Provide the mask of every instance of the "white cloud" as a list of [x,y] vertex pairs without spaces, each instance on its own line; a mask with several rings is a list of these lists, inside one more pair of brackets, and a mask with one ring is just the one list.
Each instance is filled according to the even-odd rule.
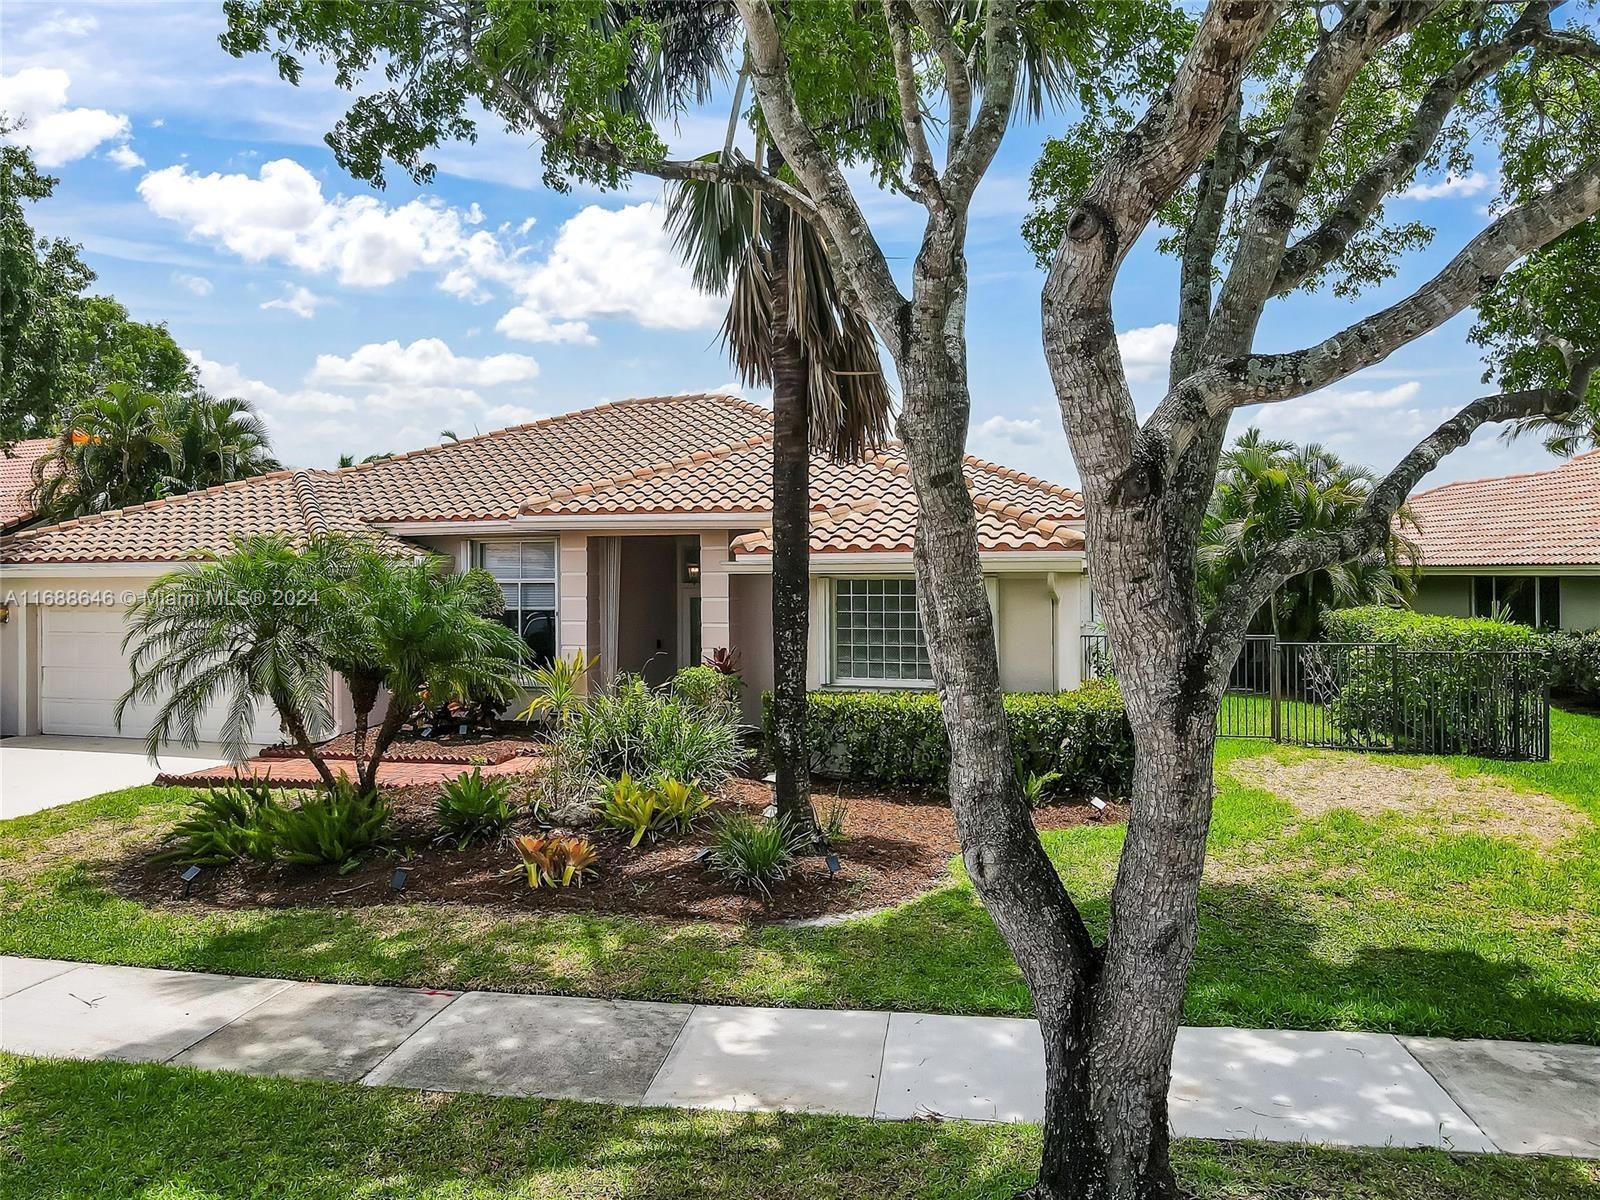
[[246,377],[237,364],[224,364],[207,358],[198,350],[186,349],[185,353],[195,368],[197,380],[204,389],[220,396],[233,396],[249,401],[270,418],[285,412],[297,413],[312,412],[332,413],[353,411],[357,404],[351,397],[322,391],[304,389],[286,392],[260,381]]
[[293,285],[286,285],[285,294],[281,297],[269,300],[259,305],[262,310],[282,309],[302,318],[310,319],[324,299],[303,286]]
[[1127,378],[1131,381],[1150,381],[1158,378],[1169,369],[1171,352],[1177,336],[1177,327],[1171,323],[1160,323],[1153,326],[1131,329],[1118,334],[1117,340]]
[[55,39],[82,37],[100,28],[97,17],[85,14],[71,14],[59,8],[28,31],[28,39],[32,42],[43,42]]
[[486,299],[485,282],[516,283],[525,273],[515,254],[488,231],[472,229],[474,213],[460,211],[435,198],[419,198],[395,207],[369,196],[325,198],[318,178],[293,159],[278,159],[263,164],[256,175],[193,172],[179,164],[145,175],[137,190],[153,214],[185,226],[191,237],[217,243],[250,262],[276,259],[316,274],[334,273],[344,285],[381,288],[420,270],[435,272],[446,292],[475,301]]
[[524,300],[498,321],[497,329],[509,336],[532,341],[590,341],[586,320],[596,318],[632,320],[648,328],[689,329],[714,327],[723,316],[724,302],[700,291],[670,245],[659,204],[641,203],[614,210],[590,205],[564,223],[547,259],[531,268],[519,288]]
[[127,143],[121,143],[111,148],[105,155],[106,159],[123,170],[131,170],[145,165],[145,160]]
[[328,386],[389,386],[411,388],[448,388],[460,385],[489,387],[530,380],[538,375],[539,364],[529,356],[507,353],[478,358],[455,355],[444,341],[436,338],[423,338],[403,347],[395,340],[364,345],[347,357],[328,354],[319,355],[307,381]]
[[1424,386],[1417,380],[1409,380],[1384,389],[1332,387],[1280,404],[1247,407],[1236,412],[1233,422],[1234,433],[1252,424],[1275,436],[1286,437],[1300,443],[1321,442],[1338,448],[1343,455],[1371,465],[1396,455],[1449,414],[1419,405]]
[[201,297],[209,296],[214,290],[212,282],[205,277],[181,272],[174,272],[171,277],[173,283],[186,289],[195,295]]
[[1494,182],[1491,176],[1479,171],[1473,171],[1463,177],[1448,173],[1443,180],[1432,184],[1413,184],[1400,194],[1401,198],[1423,201],[1441,198],[1475,196],[1487,190]]
[[127,137],[132,129],[128,117],[100,109],[67,107],[67,95],[72,82],[67,71],[54,68],[30,67],[9,76],[0,76],[0,110],[19,125],[5,139],[29,147],[40,165],[49,169],[84,157],[106,142]]
[[1046,432],[1041,418],[1015,419],[995,414],[974,426],[972,432],[974,439],[985,444],[1001,444],[1013,446],[1031,446],[1040,444],[1046,439]]

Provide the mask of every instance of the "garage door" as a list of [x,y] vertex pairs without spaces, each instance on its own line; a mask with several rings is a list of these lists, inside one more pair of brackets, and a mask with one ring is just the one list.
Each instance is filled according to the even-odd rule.
[[[122,612],[112,607],[43,608],[41,643],[40,720],[43,733],[104,736],[145,737],[153,723],[158,708],[154,703],[130,704],[124,713],[120,731],[114,717],[117,699],[126,691],[132,679],[121,645],[124,633]],[[277,716],[268,704],[258,706],[254,740],[265,743],[279,740]],[[217,740],[225,714],[219,705],[204,716],[199,729],[201,740]]]

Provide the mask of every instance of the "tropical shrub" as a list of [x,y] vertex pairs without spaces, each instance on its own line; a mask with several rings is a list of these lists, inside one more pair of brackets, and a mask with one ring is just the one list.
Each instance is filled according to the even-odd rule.
[[594,873],[599,854],[587,839],[547,835],[521,835],[513,839],[513,844],[520,857],[529,887],[534,890],[544,885],[555,887],[580,886],[584,879]]
[[1562,692],[1576,695],[1592,700],[1600,700],[1600,628],[1585,631],[1565,630],[1552,631],[1546,635],[1552,688]]
[[269,811],[275,858],[290,865],[335,865],[343,875],[357,868],[363,859],[382,847],[387,837],[390,810],[386,800],[376,792],[365,793],[342,777],[333,788],[312,793],[294,807],[276,806]]
[[[1543,635],[1526,626],[1487,619],[1437,616],[1377,605],[1326,612],[1322,620],[1328,642],[1366,644],[1372,648],[1358,651],[1307,651],[1326,660],[1331,719],[1347,738],[1368,744],[1474,753],[1500,754],[1506,740],[1509,696],[1536,697],[1547,681]],[[1506,652],[1525,652],[1509,659]]]
[[585,708],[574,713],[559,739],[562,771],[580,771],[592,779],[614,779],[626,774],[635,779],[651,779],[663,776],[693,782],[708,789],[717,787],[732,775],[744,758],[737,715],[730,706],[701,707],[684,703],[667,691],[656,691],[638,677],[620,676],[610,693],[594,697]]
[[657,781],[653,794],[664,825],[681,834],[688,833],[696,821],[713,803],[712,797],[693,783],[665,776]]
[[743,683],[739,674],[721,672],[708,664],[680,669],[668,684],[672,696],[687,708],[703,710],[724,707],[737,707]]
[[711,869],[737,889],[757,891],[769,897],[771,887],[788,877],[792,870],[799,839],[786,819],[762,820],[741,812],[727,815],[718,822],[708,860]]
[[171,831],[172,845],[153,857],[153,861],[210,867],[221,866],[243,858],[268,863],[273,859],[273,841],[270,814],[277,806],[268,784],[240,782],[223,788],[213,788],[199,794],[188,806],[188,813]]
[[456,843],[458,849],[464,849],[474,841],[497,837],[511,825],[514,816],[509,799],[509,788],[504,780],[483,778],[480,768],[443,783],[434,808],[443,839]]
[[[929,692],[859,692],[816,692],[808,696],[808,737],[817,774],[873,785],[943,789],[947,784],[950,752],[937,697]],[[1132,734],[1115,680],[1095,680],[1071,691],[1052,693],[1011,693],[1003,697],[1019,776],[1060,772],[1059,791],[1075,794],[1126,794],[1131,786],[1133,759]]]
[[532,699],[518,717],[522,721],[543,720],[559,729],[565,726],[572,714],[583,709],[589,703],[583,684],[589,673],[599,662],[599,656],[590,657],[578,649],[570,659],[558,658],[533,670],[529,678]]
[[667,819],[654,794],[624,772],[619,778],[602,785],[597,815],[602,823],[631,835],[629,843],[630,848],[637,847],[646,836],[653,837],[666,827]]
[[848,816],[849,804],[841,795],[835,795],[827,800],[816,814],[818,830],[824,845],[835,846],[843,844],[848,838],[843,827]]

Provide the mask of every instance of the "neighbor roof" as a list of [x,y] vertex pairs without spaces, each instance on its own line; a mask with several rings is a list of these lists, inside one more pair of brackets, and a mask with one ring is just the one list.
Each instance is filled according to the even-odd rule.
[[1416,496],[1407,504],[1419,528],[1412,536],[1420,549],[1424,567],[1600,565],[1600,449],[1575,457],[1553,470],[1451,483]]
[[[5,539],[0,554],[4,563],[173,561],[227,548],[239,536],[276,532],[300,539],[322,528],[346,533],[398,524],[410,530],[433,523],[603,514],[654,517],[687,514],[749,516],[746,527],[764,525],[770,505],[772,440],[771,411],[729,395],[699,394],[616,402],[337,471],[283,471],[127,509],[18,533]],[[893,445],[860,464],[838,465],[819,458],[813,462],[814,552],[909,550],[914,526],[915,503],[903,452]],[[979,510],[980,546],[986,550],[1081,550],[1082,507],[1075,492],[969,457],[965,472]],[[760,529],[736,540],[735,554],[770,554],[771,531]]]
[[9,453],[0,450],[0,530],[9,529],[32,518],[35,514],[32,496],[34,483],[33,472],[36,462],[48,452],[54,444],[54,439],[40,438],[19,441],[12,446]]

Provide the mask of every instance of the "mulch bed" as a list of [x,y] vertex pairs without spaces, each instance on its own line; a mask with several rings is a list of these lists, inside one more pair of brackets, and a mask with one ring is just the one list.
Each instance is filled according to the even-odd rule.
[[[520,756],[544,754],[548,751],[548,742],[526,735],[503,732],[461,734],[446,734],[431,739],[409,738],[396,739],[385,753],[385,761],[420,762],[453,765],[496,765]],[[354,735],[347,733],[320,744],[319,751],[329,760],[354,760]],[[264,748],[257,757],[276,759],[290,759],[303,757],[298,748],[291,744],[281,744]]]
[[[562,830],[591,838],[600,854],[599,874],[581,887],[528,889],[510,841],[456,849],[435,844],[434,785],[388,789],[395,814],[396,856],[375,858],[343,877],[330,868],[306,869],[247,863],[203,872],[184,901],[173,868],[149,863],[154,846],[145,846],[112,866],[111,886],[119,895],[148,904],[244,909],[287,907],[366,907],[402,903],[446,903],[511,913],[582,911],[662,919],[754,923],[813,918],[901,904],[942,883],[957,842],[949,805],[921,794],[884,794],[846,787],[839,792],[847,802],[846,839],[836,850],[842,870],[830,880],[822,856],[801,859],[794,873],[767,898],[735,890],[694,856],[711,842],[716,813],[743,808],[757,813],[771,802],[771,791],[758,781],[733,780],[723,790],[715,807],[689,834],[629,850],[622,835],[606,829]],[[1112,804],[1103,817],[1085,804],[1060,804],[1037,809],[1034,819],[1041,830],[1124,819],[1125,809]],[[390,891],[389,881],[396,865],[410,869],[403,898]],[[819,810],[831,794],[818,790]]]

